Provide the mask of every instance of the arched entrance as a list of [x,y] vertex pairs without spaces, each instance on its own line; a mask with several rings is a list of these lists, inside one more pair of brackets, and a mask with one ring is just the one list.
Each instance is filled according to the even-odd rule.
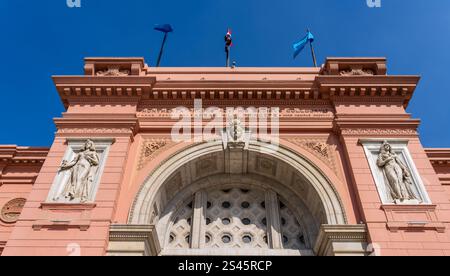
[[161,235],[160,242],[163,246],[162,255],[220,255],[224,254],[243,255],[265,255],[269,254],[296,255],[312,255],[312,239],[314,239],[319,227],[305,205],[300,200],[294,201],[292,195],[292,191],[276,182],[255,174],[237,175],[217,174],[200,180],[190,185],[176,196],[168,205],[158,221],[157,230]]
[[346,225],[347,221],[339,196],[331,183],[317,167],[300,155],[286,148],[280,147],[277,151],[267,150],[267,144],[255,141],[247,148],[229,148],[224,150],[221,142],[197,144],[176,154],[164,162],[150,174],[141,188],[132,206],[129,217],[129,225],[146,225],[151,228],[152,236],[158,245],[157,254],[166,255],[312,255],[319,238],[324,238],[320,234],[322,225]]

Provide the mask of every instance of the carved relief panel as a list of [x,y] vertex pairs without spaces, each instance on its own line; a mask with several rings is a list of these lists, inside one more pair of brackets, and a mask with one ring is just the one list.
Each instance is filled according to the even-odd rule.
[[425,188],[407,147],[407,141],[387,141],[368,139],[370,140],[360,140],[363,146],[380,196],[383,204],[413,205],[424,204],[431,204]]
[[70,204],[94,202],[96,194],[108,155],[110,146],[115,141],[112,139],[98,139],[94,140],[86,139],[72,139],[68,141],[68,146],[59,170],[56,176],[48,197],[46,202],[53,203],[66,203]]
[[17,222],[26,202],[26,199],[22,198],[16,198],[6,203],[2,208],[0,214],[0,220],[5,223],[13,223]]

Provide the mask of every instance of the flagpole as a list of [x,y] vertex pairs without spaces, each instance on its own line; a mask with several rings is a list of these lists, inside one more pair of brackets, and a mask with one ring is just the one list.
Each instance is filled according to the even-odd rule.
[[[314,65],[314,67],[317,67],[317,62],[315,53],[313,45],[311,39],[309,42],[311,50],[312,57]],[[310,32],[310,31],[309,27],[307,30],[308,36]]]
[[230,67],[230,54],[232,43],[232,39],[231,30],[228,28],[227,34],[225,36],[225,42],[226,60],[226,66],[227,68]]
[[157,62],[157,66],[155,67],[160,67],[160,64],[162,57],[164,49],[168,34],[169,33],[165,32],[164,38],[162,43],[160,51]]
[[226,61],[226,67],[228,68],[230,64],[230,52],[231,48],[230,50],[231,47],[227,46],[227,50]]
[[316,57],[313,45],[311,41],[310,42],[310,46],[313,60],[315,68],[316,66],[317,68],[317,64]]

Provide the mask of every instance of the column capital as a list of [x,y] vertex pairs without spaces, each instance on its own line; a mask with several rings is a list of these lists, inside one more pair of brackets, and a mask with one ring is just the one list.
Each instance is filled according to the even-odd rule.
[[364,256],[368,255],[367,248],[367,230],[366,225],[322,225],[314,249],[315,254],[321,256]]
[[161,249],[157,235],[156,228],[154,225],[111,225],[109,235],[109,247],[107,251],[107,255],[112,256],[151,256],[157,256],[161,251]]

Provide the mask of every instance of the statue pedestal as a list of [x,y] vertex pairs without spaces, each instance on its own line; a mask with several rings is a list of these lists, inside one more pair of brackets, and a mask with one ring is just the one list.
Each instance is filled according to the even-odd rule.
[[412,200],[396,200],[393,202],[397,205],[420,205],[422,202],[416,199]]

